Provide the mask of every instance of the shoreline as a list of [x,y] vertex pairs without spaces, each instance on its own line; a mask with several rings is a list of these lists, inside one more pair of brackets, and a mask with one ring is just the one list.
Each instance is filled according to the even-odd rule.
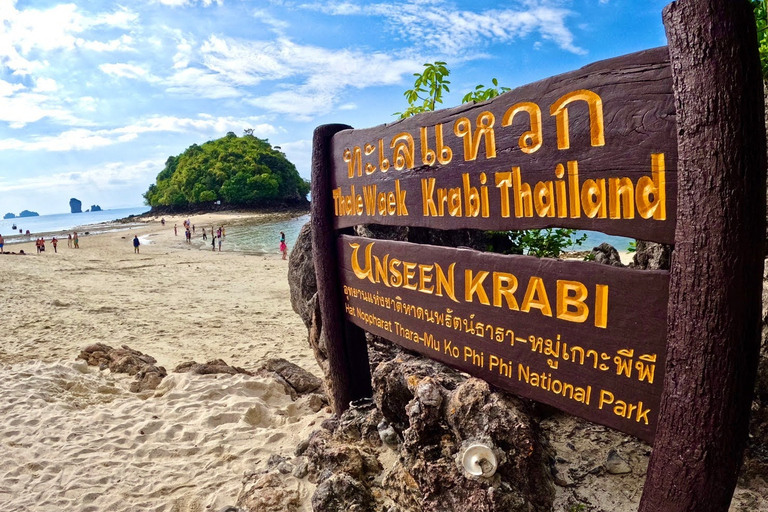
[[[68,233],[78,232],[80,238],[96,236],[144,228],[149,225],[156,224],[161,227],[161,219],[165,218],[167,226],[175,223],[181,225],[185,219],[193,219],[193,224],[204,226],[225,224],[229,226],[258,225],[287,220],[307,215],[310,211],[296,210],[274,211],[244,210],[224,210],[195,214],[153,215],[148,212],[138,215],[134,215],[105,222],[78,225],[66,230],[50,230],[33,233],[29,235],[19,234],[5,236],[5,247],[29,244],[34,251],[34,243],[37,238],[44,237],[47,248],[50,244],[50,239],[55,236],[60,243],[66,244]],[[26,254],[30,253],[26,248],[22,247]],[[16,251],[4,250],[8,253],[12,253]]]

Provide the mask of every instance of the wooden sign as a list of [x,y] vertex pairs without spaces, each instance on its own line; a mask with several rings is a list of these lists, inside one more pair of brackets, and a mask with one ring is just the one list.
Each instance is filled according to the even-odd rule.
[[[312,173],[312,239],[322,330],[328,342],[329,389],[334,410],[339,415],[353,399],[372,395],[364,329],[484,379],[496,386],[655,442],[639,512],[727,511],[736,484],[746,439],[760,343],[761,289],[765,248],[765,137],[763,93],[752,4],[745,0],[677,0],[663,11],[670,46],[592,64],[579,70],[515,89],[490,101],[429,113],[371,129],[355,130],[345,125],[322,125],[314,131]],[[675,245],[670,273],[639,271],[579,262],[566,262],[342,236],[337,231],[360,223],[454,229],[512,230],[551,227],[586,229]]]
[[665,243],[674,241],[677,182],[677,151],[674,101],[668,52],[665,47],[599,62],[575,71],[515,89],[485,103],[463,105],[368,129],[341,131],[332,137],[330,154],[332,194],[336,229],[366,223],[455,229],[512,230],[551,227],[586,229]]
[[468,250],[344,236],[338,238],[344,306],[347,320],[368,331],[485,380],[498,387],[651,441],[655,430],[665,359],[668,272],[662,271],[641,272],[599,264],[494,254]]

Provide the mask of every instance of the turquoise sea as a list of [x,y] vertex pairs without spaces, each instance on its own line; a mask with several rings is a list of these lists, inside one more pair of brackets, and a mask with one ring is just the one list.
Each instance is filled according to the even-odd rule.
[[[226,250],[233,250],[243,252],[260,254],[269,253],[279,253],[280,231],[285,232],[289,251],[293,248],[296,239],[302,226],[311,219],[308,214],[294,219],[265,224],[226,227]],[[586,234],[588,239],[580,246],[574,246],[567,249],[577,251],[591,250],[605,241],[621,252],[627,250],[632,239],[609,235],[593,231],[578,231],[577,237]],[[203,244],[198,235],[197,242]]]
[[[98,212],[68,213],[9,219],[0,219],[0,233],[8,243],[27,241],[26,231],[29,230],[32,237],[54,232],[67,231],[72,231],[82,226],[88,225],[90,230],[94,234],[101,231],[105,231],[107,227],[99,225],[130,216],[140,214],[150,210],[146,205],[141,207],[104,210]],[[20,228],[23,234],[18,233]],[[15,225],[17,229],[11,229]]]

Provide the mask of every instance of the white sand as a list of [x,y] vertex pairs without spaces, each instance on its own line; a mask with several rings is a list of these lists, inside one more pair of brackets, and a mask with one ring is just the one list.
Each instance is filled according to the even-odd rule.
[[[245,376],[169,374],[157,391],[137,395],[127,391],[132,378],[99,370],[75,359],[81,348],[98,341],[118,348],[122,343],[155,357],[169,372],[182,361],[221,358],[233,365],[253,370],[264,358],[283,357],[320,376],[320,372],[306,341],[306,328],[290,307],[286,262],[275,256],[252,256],[226,251],[220,253],[189,246],[181,233],[173,235],[174,218],[163,227],[157,222],[128,231],[81,237],[79,250],[69,249],[64,238],[56,255],[48,242],[45,254],[36,255],[33,243],[6,245],[11,251],[25,250],[30,256],[0,256],[2,275],[0,363],[4,384],[0,390],[0,510],[161,511],[215,511],[235,503],[244,473],[263,468],[270,455],[292,456],[295,445],[328,416],[328,412],[312,413],[304,398],[293,402],[281,385],[269,379]],[[232,217],[208,215],[191,219],[197,226],[226,224]],[[131,242],[134,234],[153,243],[141,245],[141,254],[134,254]],[[314,490],[297,480],[306,504]]]

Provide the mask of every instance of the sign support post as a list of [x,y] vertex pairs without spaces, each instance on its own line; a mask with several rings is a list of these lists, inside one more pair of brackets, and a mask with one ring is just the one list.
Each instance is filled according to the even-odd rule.
[[765,234],[765,140],[763,94],[752,7],[747,0],[680,0],[666,7],[663,16],[668,38],[676,100],[678,132],[678,209],[674,252],[670,277],[667,367],[655,440],[639,512],[727,511],[736,484],[746,440],[760,343],[761,295]]
[[352,127],[342,124],[331,124],[318,127],[313,136],[311,203],[312,229],[312,245],[321,317],[320,322],[327,341],[328,362],[331,379],[327,380],[330,388],[329,392],[334,412],[338,416],[347,409],[351,401],[372,395],[370,368],[364,331],[344,320],[344,305],[341,292],[336,250],[336,235],[333,222],[334,214],[330,183],[331,175],[327,172],[331,167],[330,149],[331,139],[335,133]]

